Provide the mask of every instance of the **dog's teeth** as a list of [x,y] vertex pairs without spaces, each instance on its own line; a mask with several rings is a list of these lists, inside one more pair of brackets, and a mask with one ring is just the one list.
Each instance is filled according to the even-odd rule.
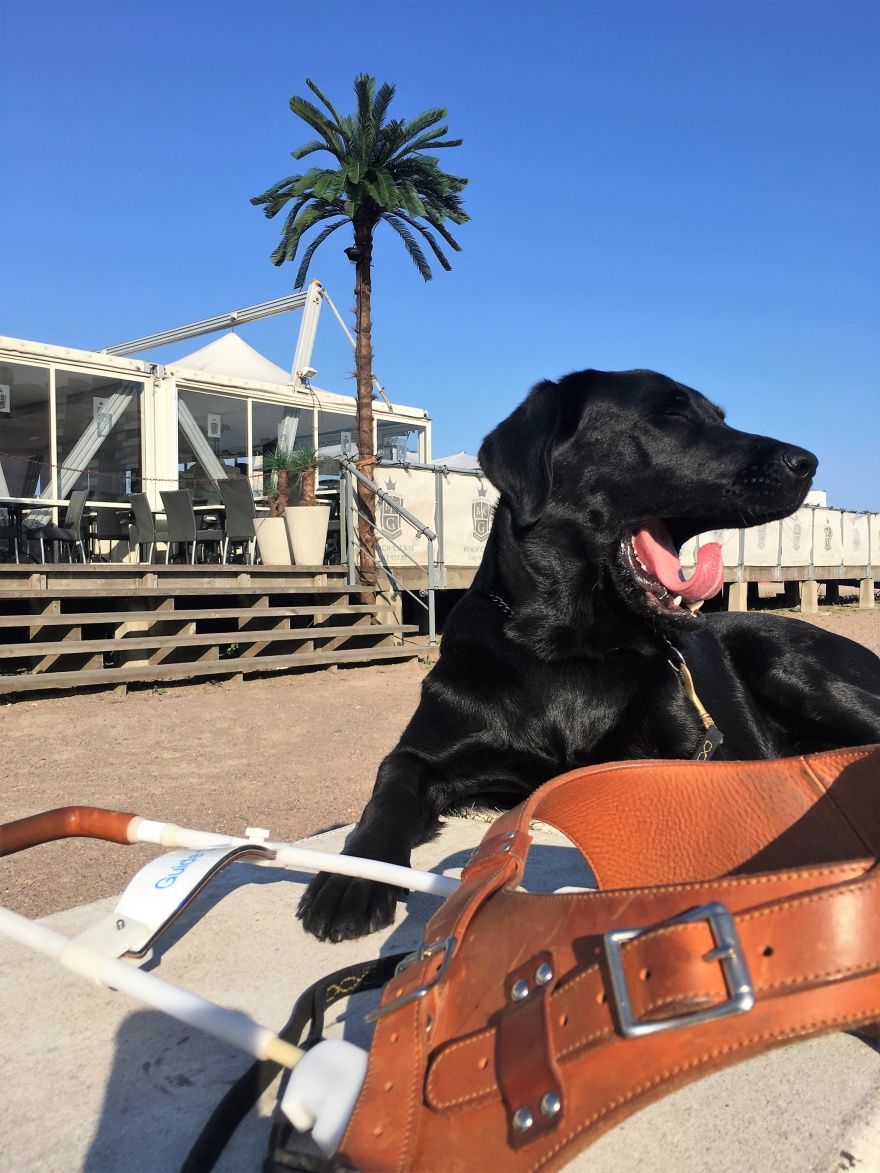
[[675,596],[673,600],[672,605],[677,607],[681,605],[682,600],[682,596],[678,595],[680,596]]
[[691,612],[695,612],[699,610],[702,606],[705,600],[698,600],[694,602],[688,602],[686,605]]

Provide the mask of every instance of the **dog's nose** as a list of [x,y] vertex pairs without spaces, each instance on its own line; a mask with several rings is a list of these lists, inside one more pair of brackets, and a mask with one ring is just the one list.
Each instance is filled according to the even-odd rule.
[[808,451],[797,447],[787,447],[782,454],[782,460],[791,473],[800,479],[811,479],[815,474],[818,464],[818,460],[816,456]]

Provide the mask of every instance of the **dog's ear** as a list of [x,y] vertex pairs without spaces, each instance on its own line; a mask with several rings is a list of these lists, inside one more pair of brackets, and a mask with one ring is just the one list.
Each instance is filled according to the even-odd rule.
[[480,466],[501,495],[507,499],[512,508],[514,522],[518,526],[529,526],[539,519],[549,501],[553,478],[553,452],[560,430],[563,397],[558,384],[546,380],[535,386],[525,401],[484,439],[478,454]]

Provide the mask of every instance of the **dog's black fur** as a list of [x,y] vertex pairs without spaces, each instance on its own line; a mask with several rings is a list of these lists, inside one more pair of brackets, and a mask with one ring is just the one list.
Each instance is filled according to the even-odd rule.
[[[722,411],[701,394],[654,372],[582,372],[536,386],[525,401],[485,439],[479,463],[501,495],[475,583],[446,620],[440,660],[425,680],[420,704],[397,746],[380,766],[374,792],[346,849],[350,853],[408,865],[411,847],[435,835],[442,812],[495,790],[524,797],[547,779],[576,767],[620,759],[692,757],[704,730],[671,667],[669,641],[685,655],[700,698],[725,736],[717,759],[762,759],[880,741],[880,659],[859,645],[795,620],[760,614],[716,613],[704,618],[675,603],[632,557],[631,534],[650,518],[662,518],[677,548],[693,535],[716,529],[750,526],[789,516],[804,501],[818,462],[805,449],[729,428]],[[391,923],[398,891],[386,885],[322,873],[312,881],[298,909],[306,929],[323,939],[351,939]]]

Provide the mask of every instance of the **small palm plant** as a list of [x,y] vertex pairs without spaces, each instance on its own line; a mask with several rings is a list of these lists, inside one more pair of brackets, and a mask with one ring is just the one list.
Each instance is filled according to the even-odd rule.
[[316,448],[310,445],[302,445],[292,450],[279,446],[263,457],[264,492],[270,508],[270,517],[284,517],[293,485],[298,481],[302,486],[302,505],[317,505],[315,493],[317,472],[320,462],[320,457]]
[[302,445],[293,451],[292,455],[293,459],[290,471],[300,482],[302,489],[302,496],[300,504],[304,506],[314,506],[318,504],[316,497],[316,486],[317,474],[320,463],[320,457],[317,449],[311,445]]

